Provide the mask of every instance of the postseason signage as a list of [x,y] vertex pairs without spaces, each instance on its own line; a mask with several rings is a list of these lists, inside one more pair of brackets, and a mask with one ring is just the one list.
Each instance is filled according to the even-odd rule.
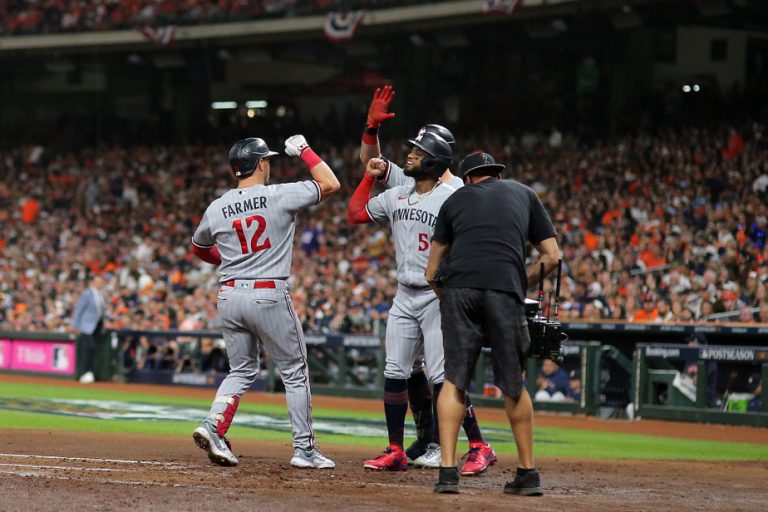
[[654,358],[678,360],[682,359],[690,361],[695,360],[721,361],[728,362],[768,362],[768,347],[745,347],[723,346],[712,346],[694,347],[674,345],[641,345],[645,350],[645,354],[647,358]]
[[75,375],[75,344],[71,342],[60,342],[28,340],[0,339],[0,369],[64,375]]
[[768,324],[681,324],[653,323],[609,322],[591,322],[563,321],[563,330],[569,333],[596,332],[664,333],[675,334],[679,333],[686,334],[695,333],[729,335],[740,335],[761,336],[768,335]]

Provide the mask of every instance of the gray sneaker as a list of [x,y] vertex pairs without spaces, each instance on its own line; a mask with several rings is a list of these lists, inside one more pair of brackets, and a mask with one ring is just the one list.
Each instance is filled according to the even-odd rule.
[[418,458],[413,463],[415,467],[430,468],[439,468],[441,460],[441,446],[435,443],[430,443],[425,454]]
[[207,452],[210,461],[218,465],[225,466],[236,466],[238,463],[238,459],[231,451],[227,443],[225,438],[219,437],[214,426],[210,421],[206,420],[200,427],[196,428],[193,434],[193,438],[197,446]]
[[329,469],[335,468],[335,463],[331,460],[325,457],[316,449],[304,450],[296,447],[293,457],[290,462],[292,466],[300,468]]

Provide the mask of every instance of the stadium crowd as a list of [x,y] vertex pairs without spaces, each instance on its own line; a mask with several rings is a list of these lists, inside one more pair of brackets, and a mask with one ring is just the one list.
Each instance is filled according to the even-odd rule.
[[9,0],[0,3],[0,34],[15,35],[25,35],[45,33],[115,30],[147,26],[188,25],[324,14],[330,11],[343,11],[359,9],[372,9],[417,3],[413,1],[395,0],[315,0],[308,2],[300,2],[296,0],[59,0]]
[[[695,128],[621,137],[587,144],[559,132],[464,139],[460,156],[481,147],[508,165],[506,175],[529,185],[542,197],[558,229],[565,265],[560,314],[566,318],[659,322],[768,322],[768,249],[765,244],[768,221],[768,145],[761,124],[734,127]],[[191,234],[207,204],[233,184],[224,147],[111,147],[68,152],[33,145],[0,152],[0,331],[68,331],[73,307],[90,273],[104,276],[109,304],[108,327],[159,330],[200,330],[215,327],[216,268],[194,258],[190,251]],[[316,147],[337,173],[344,186],[338,197],[299,216],[293,260],[292,292],[298,315],[307,331],[381,333],[396,286],[394,275],[395,259],[387,225],[352,226],[345,219],[346,202],[363,172],[356,140],[341,148],[321,144]],[[290,181],[310,176],[297,159],[276,158],[272,179]],[[404,141],[397,139],[384,146],[383,152],[397,161],[405,157]]]

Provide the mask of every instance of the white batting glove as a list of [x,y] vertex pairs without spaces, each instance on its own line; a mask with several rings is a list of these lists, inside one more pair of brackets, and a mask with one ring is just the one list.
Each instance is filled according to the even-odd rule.
[[300,156],[303,150],[308,148],[309,146],[304,136],[302,135],[294,135],[285,140],[285,154],[292,156]]

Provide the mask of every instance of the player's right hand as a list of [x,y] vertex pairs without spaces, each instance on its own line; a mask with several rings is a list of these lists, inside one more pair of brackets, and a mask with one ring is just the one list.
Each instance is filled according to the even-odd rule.
[[289,137],[285,142],[285,154],[292,156],[300,156],[303,150],[307,149],[309,146],[304,136],[299,134]]
[[369,108],[367,122],[369,127],[378,127],[382,122],[395,116],[395,114],[389,111],[389,106],[395,94],[391,85],[386,85],[382,88],[377,88],[375,92]]
[[383,159],[379,158],[371,158],[368,162],[366,169],[366,173],[372,177],[376,178],[384,174],[386,170],[386,163]]

